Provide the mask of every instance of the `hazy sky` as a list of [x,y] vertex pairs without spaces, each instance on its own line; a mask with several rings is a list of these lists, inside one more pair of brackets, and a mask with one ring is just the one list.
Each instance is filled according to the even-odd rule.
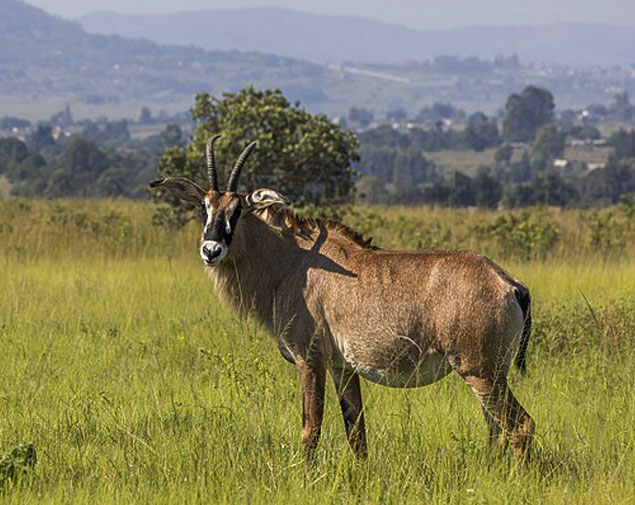
[[543,24],[562,21],[596,22],[623,25],[635,25],[635,1],[631,0],[408,0],[188,0],[184,1],[162,0],[86,0],[82,2],[75,0],[27,0],[27,2],[64,17],[71,18],[97,10],[109,10],[128,13],[162,13],[183,10],[202,10],[262,6],[275,6],[328,14],[363,16],[401,24],[415,28],[440,28],[470,25],[498,25]]

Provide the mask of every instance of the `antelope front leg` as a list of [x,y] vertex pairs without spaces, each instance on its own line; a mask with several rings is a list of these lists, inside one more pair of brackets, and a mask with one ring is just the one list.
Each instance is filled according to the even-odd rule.
[[324,395],[326,370],[322,361],[318,359],[312,360],[305,360],[300,358],[296,360],[303,396],[303,419],[302,440],[305,450],[307,460],[311,461],[319,440],[323,416],[324,404]]
[[350,447],[358,458],[363,459],[367,458],[367,445],[363,410],[359,377],[357,373],[338,369],[332,369],[331,373],[340,404],[344,421],[348,442]]

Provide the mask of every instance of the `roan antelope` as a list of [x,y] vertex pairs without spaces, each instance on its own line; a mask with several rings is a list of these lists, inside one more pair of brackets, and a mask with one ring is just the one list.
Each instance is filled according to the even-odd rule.
[[253,314],[275,337],[282,356],[297,367],[303,394],[303,418],[302,441],[309,458],[317,445],[322,424],[326,373],[330,372],[339,398],[349,444],[358,456],[365,457],[367,450],[359,376],[384,385],[403,388],[429,385],[454,370],[465,380],[481,402],[490,433],[490,441],[498,450],[508,441],[519,457],[524,457],[533,436],[534,422],[510,391],[506,378],[514,353],[516,365],[523,371],[531,327],[529,290],[488,258],[471,251],[398,251],[377,249],[355,232],[337,222],[301,219],[288,209],[289,201],[273,189],[259,189],[247,194],[236,192],[240,171],[256,143],[251,143],[240,155],[230,175],[226,192],[219,189],[213,150],[218,134],[207,143],[207,163],[210,188],[208,192],[192,181],[176,176],[153,182],[150,187],[163,187],[201,209],[205,221],[200,252],[220,299],[243,315]]

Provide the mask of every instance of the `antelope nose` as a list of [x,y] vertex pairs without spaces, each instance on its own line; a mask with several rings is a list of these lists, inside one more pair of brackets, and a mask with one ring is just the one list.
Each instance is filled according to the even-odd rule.
[[219,243],[210,242],[206,242],[201,248],[201,257],[205,262],[210,264],[217,260],[221,257],[223,250],[223,246]]

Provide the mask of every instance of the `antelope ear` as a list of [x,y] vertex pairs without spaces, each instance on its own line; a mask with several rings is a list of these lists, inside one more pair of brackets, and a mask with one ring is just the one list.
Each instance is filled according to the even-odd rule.
[[194,205],[200,208],[203,204],[203,199],[206,192],[200,186],[186,178],[180,177],[169,177],[164,179],[154,181],[149,184],[151,188],[163,187],[168,189],[173,195]]
[[245,207],[249,210],[259,210],[274,205],[282,205],[284,206],[292,204],[287,198],[275,190],[264,188],[260,188],[246,195],[245,200],[246,204]]

